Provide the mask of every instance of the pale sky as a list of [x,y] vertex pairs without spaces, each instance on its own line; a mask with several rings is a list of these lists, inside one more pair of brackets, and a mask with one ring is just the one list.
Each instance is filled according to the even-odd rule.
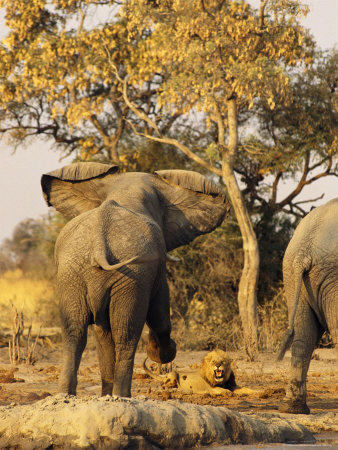
[[[0,243],[5,237],[10,237],[15,226],[22,220],[26,218],[38,218],[49,211],[44,201],[41,193],[40,180],[42,173],[50,171],[66,164],[71,161],[59,161],[59,154],[50,149],[50,145],[44,142],[37,143],[25,149],[18,149],[13,155],[13,149],[9,148],[3,140],[0,144],[0,189],[2,193],[0,201]],[[310,29],[320,47],[324,48],[331,48],[338,43],[338,0],[304,0],[303,2],[310,6],[310,12],[304,21],[304,25]],[[325,197],[322,202],[338,196],[338,177],[327,177],[306,189],[302,195],[302,199],[314,198],[324,193]],[[3,10],[0,9],[0,40],[4,37],[5,31],[3,27]],[[284,185],[285,193],[288,193],[288,186]],[[253,4],[258,0],[252,0]]]

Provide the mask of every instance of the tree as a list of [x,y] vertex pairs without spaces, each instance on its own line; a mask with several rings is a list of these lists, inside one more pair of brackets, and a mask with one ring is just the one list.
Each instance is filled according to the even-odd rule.
[[[259,255],[258,246],[251,219],[235,175],[235,165],[238,154],[238,112],[254,107],[256,99],[265,99],[272,110],[276,103],[275,93],[279,92],[279,99],[287,102],[289,80],[288,67],[294,67],[300,61],[311,57],[304,43],[306,33],[299,24],[299,17],[306,12],[298,0],[261,1],[259,13],[245,1],[201,0],[142,1],[132,0],[125,3],[124,14],[130,35],[129,39],[137,41],[128,78],[123,79],[123,90],[124,100],[135,115],[147,123],[151,131],[142,132],[134,125],[136,133],[155,141],[173,145],[202,166],[217,175],[223,177],[237,218],[243,240],[244,262],[238,293],[239,310],[246,336],[252,343],[257,343],[257,300],[256,296],[259,266]],[[189,115],[192,110],[202,111],[208,125],[214,129],[214,136],[208,148],[218,152],[217,164],[211,164],[206,158],[175,139],[162,134],[157,125],[164,106],[173,113]],[[150,114],[134,105],[129,95],[134,91],[127,86],[141,86],[155,77],[157,73],[164,74],[164,79],[158,90],[158,110]],[[115,67],[115,76],[120,76]]]
[[[274,96],[277,100],[275,107],[272,111],[264,100],[256,103],[253,113],[256,120],[255,134],[242,141],[241,156],[237,159],[235,169],[246,187],[243,191],[252,212],[259,213],[258,223],[266,223],[281,211],[299,218],[307,214],[303,204],[316,202],[319,198],[301,202],[297,200],[298,195],[305,187],[326,176],[338,176],[337,168],[338,142],[338,111],[337,74],[338,52],[336,48],[326,52],[318,51],[314,53],[312,63],[306,67],[297,69],[290,78],[290,101],[284,106],[277,91]],[[287,195],[277,198],[280,182],[292,179],[294,186]]]
[[[7,137],[10,143],[16,146],[35,138],[49,140],[66,155],[72,154],[82,160],[96,159],[120,163],[119,143],[122,137],[128,134],[128,124],[126,120],[131,114],[121,95],[116,78],[111,76],[111,62],[115,64],[121,76],[127,73],[135,43],[129,40],[125,21],[116,16],[119,5],[118,1],[70,0],[56,0],[51,2],[46,0],[19,1],[14,4],[11,0],[0,0],[0,7],[6,7],[6,24],[10,31],[0,46],[0,134]],[[153,106],[156,83],[149,83],[134,91],[133,102],[151,110]],[[159,127],[166,133],[178,117],[164,114]],[[102,24],[92,19],[106,11],[106,18]]]
[[[313,145],[306,165],[307,152],[301,142],[307,135],[303,126],[307,108],[301,105],[305,95],[312,96],[310,89],[301,91],[304,65],[299,65],[297,61],[311,62],[312,45],[305,31],[299,26],[299,19],[305,11],[298,0],[262,0],[259,11],[252,9],[246,1],[202,0],[136,1],[120,2],[112,0],[36,0],[15,2],[0,0],[0,6],[6,6],[6,20],[10,33],[0,46],[0,134],[9,138],[14,145],[19,145],[33,137],[49,139],[62,151],[81,160],[93,159],[118,163],[126,170],[152,170],[160,166],[195,168],[225,182],[236,213],[243,240],[244,264],[238,295],[241,316],[247,336],[254,342],[256,338],[256,298],[259,261],[258,245],[275,226],[274,215],[282,211],[302,213],[296,198],[299,188],[292,196],[277,202],[277,191],[281,178],[295,175],[301,165],[308,175],[300,181],[303,187],[311,178],[310,170],[320,152],[324,175],[334,173],[334,139],[330,145],[329,124],[326,135],[328,145]],[[261,138],[238,137],[238,131],[254,116]],[[286,120],[303,109],[297,124]],[[325,57],[310,69],[317,70],[325,61]],[[316,132],[316,116],[312,117],[313,136]],[[238,173],[244,186],[242,193],[238,185]],[[102,24],[92,17],[103,16]],[[299,72],[298,93],[295,88]],[[265,186],[272,180],[271,190]]]
[[[320,192],[311,198],[301,201],[297,198],[305,187],[315,183],[318,179],[329,176],[338,176],[337,164],[338,160],[338,122],[337,69],[338,55],[337,48],[327,52],[318,51],[314,54],[312,63],[306,67],[296,69],[290,79],[290,102],[285,106],[277,99],[275,107],[272,111],[264,100],[256,103],[252,113],[255,119],[255,134],[242,139],[239,153],[235,166],[236,173],[240,175],[241,183],[245,186],[242,192],[251,215],[254,219],[254,226],[262,258],[259,292],[262,298],[266,297],[265,292],[274,286],[274,282],[281,278],[281,263],[284,251],[300,218],[304,217],[310,207],[318,200],[323,198],[324,194]],[[280,187],[287,180],[290,187],[289,192],[282,195]]]
[[55,273],[54,260],[54,245],[57,237],[61,229],[65,223],[65,219],[59,213],[55,213],[44,216],[40,219],[26,219],[17,224],[10,238],[5,239],[0,249],[0,272],[15,268],[19,268],[26,274],[40,278],[54,278]]

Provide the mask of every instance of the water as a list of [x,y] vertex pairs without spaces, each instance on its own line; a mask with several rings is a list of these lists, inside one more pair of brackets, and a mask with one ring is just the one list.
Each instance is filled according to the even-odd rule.
[[259,443],[251,445],[231,445],[223,446],[211,447],[212,450],[241,450],[239,449],[248,450],[260,449],[269,450],[312,450],[321,450],[328,449],[332,450],[334,449],[338,450],[338,433],[334,432],[330,433],[328,432],[326,433],[314,434],[315,440],[316,438],[316,443],[290,444],[281,443],[271,444],[259,444]]

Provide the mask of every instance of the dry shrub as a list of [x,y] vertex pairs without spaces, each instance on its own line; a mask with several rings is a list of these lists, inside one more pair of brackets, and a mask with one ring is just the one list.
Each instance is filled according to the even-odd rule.
[[284,334],[288,326],[288,314],[286,301],[282,287],[276,288],[275,294],[271,300],[258,308],[259,318],[259,350],[264,351],[276,351],[281,343]]
[[[172,316],[173,328],[173,335],[177,342],[180,350],[209,350],[218,347],[222,348],[228,351],[240,351],[246,353],[248,359],[252,361],[256,359],[257,355],[257,349],[251,348],[245,340],[239,315],[237,305],[232,305],[232,310],[229,314],[229,308],[224,306],[227,301],[222,301],[218,298],[209,299],[206,302],[198,301],[197,296],[190,303],[185,315],[180,317]],[[259,315],[259,336],[258,351],[273,351],[277,350],[288,325],[288,320],[287,307],[282,288],[279,288],[270,302],[258,307]]]
[[181,350],[187,349],[194,350],[207,350],[217,347],[228,348],[237,340],[238,320],[237,287],[242,263],[242,253],[240,240],[234,230],[236,226],[233,221],[228,221],[212,233],[195,239],[189,246],[182,247],[174,251],[174,255],[180,258],[180,263],[167,263],[168,281],[170,289],[173,329],[174,335]]
[[211,350],[215,348],[221,348],[228,351],[236,351],[242,349],[243,335],[240,321],[236,305],[230,313],[228,308],[224,307],[225,301],[218,298],[213,298],[212,301],[201,301],[196,298],[194,298],[189,305],[187,312],[184,317],[172,317],[173,327],[173,337],[177,342],[180,350]]
[[[25,335],[25,326],[24,315],[22,311],[19,313],[17,309],[13,306],[12,336],[12,337],[9,341],[9,358],[12,365],[19,364],[24,361],[27,364],[35,364],[35,357],[34,355],[37,343],[38,343],[40,332],[35,336],[35,339],[33,339],[32,334],[32,323],[27,327],[26,336]],[[22,341],[26,341],[23,345]]]

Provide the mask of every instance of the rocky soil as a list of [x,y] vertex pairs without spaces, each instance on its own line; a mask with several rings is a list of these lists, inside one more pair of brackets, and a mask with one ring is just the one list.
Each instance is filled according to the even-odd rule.
[[[118,399],[107,401],[103,405],[110,405],[108,416],[123,406],[128,412],[133,428],[122,421],[110,422],[111,434],[114,427],[116,448],[148,448],[171,447],[176,442],[183,446],[256,442],[260,440],[252,431],[245,436],[231,432],[237,427],[248,428],[248,419],[264,421],[263,441],[281,442],[281,438],[274,440],[270,430],[291,425],[302,439],[310,439],[305,430],[296,424],[302,424],[318,437],[324,433],[338,433],[338,368],[335,349],[317,349],[314,354],[308,375],[308,404],[311,410],[311,416],[278,414],[278,405],[284,395],[290,361],[289,352],[281,363],[275,363],[275,354],[263,353],[258,356],[257,361],[249,362],[243,353],[228,353],[235,362],[235,373],[238,384],[256,390],[257,395],[232,395],[213,397],[180,392],[176,389],[164,389],[159,382],[149,378],[141,367],[146,354],[140,351],[136,355],[132,391],[133,400],[122,403]],[[0,447],[17,448],[21,445],[25,448],[74,448],[78,446],[93,448],[113,448],[111,441],[108,445],[100,423],[88,438],[83,429],[81,436],[68,431],[64,436],[65,424],[56,416],[65,417],[65,411],[82,411],[81,418],[87,424],[92,423],[90,410],[103,411],[98,407],[100,390],[100,379],[94,341],[90,338],[80,366],[77,399],[57,395],[57,383],[60,367],[61,348],[59,343],[46,340],[43,346],[38,345],[34,355],[36,360],[34,365],[19,364],[13,367],[9,362],[8,347],[0,347]],[[174,362],[177,370],[194,370],[206,352],[179,352]],[[212,413],[223,417],[222,431],[215,429],[214,436],[204,433],[195,433],[189,429],[210,429],[206,418],[194,425],[194,418],[207,416]],[[148,415],[159,413],[152,425],[157,422],[161,438],[151,434],[144,422],[145,409]],[[182,426],[182,417],[189,417],[184,433],[173,430],[167,433],[174,440],[165,440],[160,425],[166,423],[168,427]],[[41,424],[41,417],[51,417],[51,428],[59,423],[60,433],[45,427],[40,439],[34,434]],[[283,428],[286,438],[297,441],[296,434]],[[32,418],[35,410],[40,418],[35,425]],[[237,424],[232,431],[225,423]],[[25,430],[20,426],[23,422],[27,423]],[[251,430],[259,429],[257,423]],[[207,406],[202,408],[193,405]],[[186,436],[182,442],[182,434]],[[135,435],[135,426],[138,431]]]

